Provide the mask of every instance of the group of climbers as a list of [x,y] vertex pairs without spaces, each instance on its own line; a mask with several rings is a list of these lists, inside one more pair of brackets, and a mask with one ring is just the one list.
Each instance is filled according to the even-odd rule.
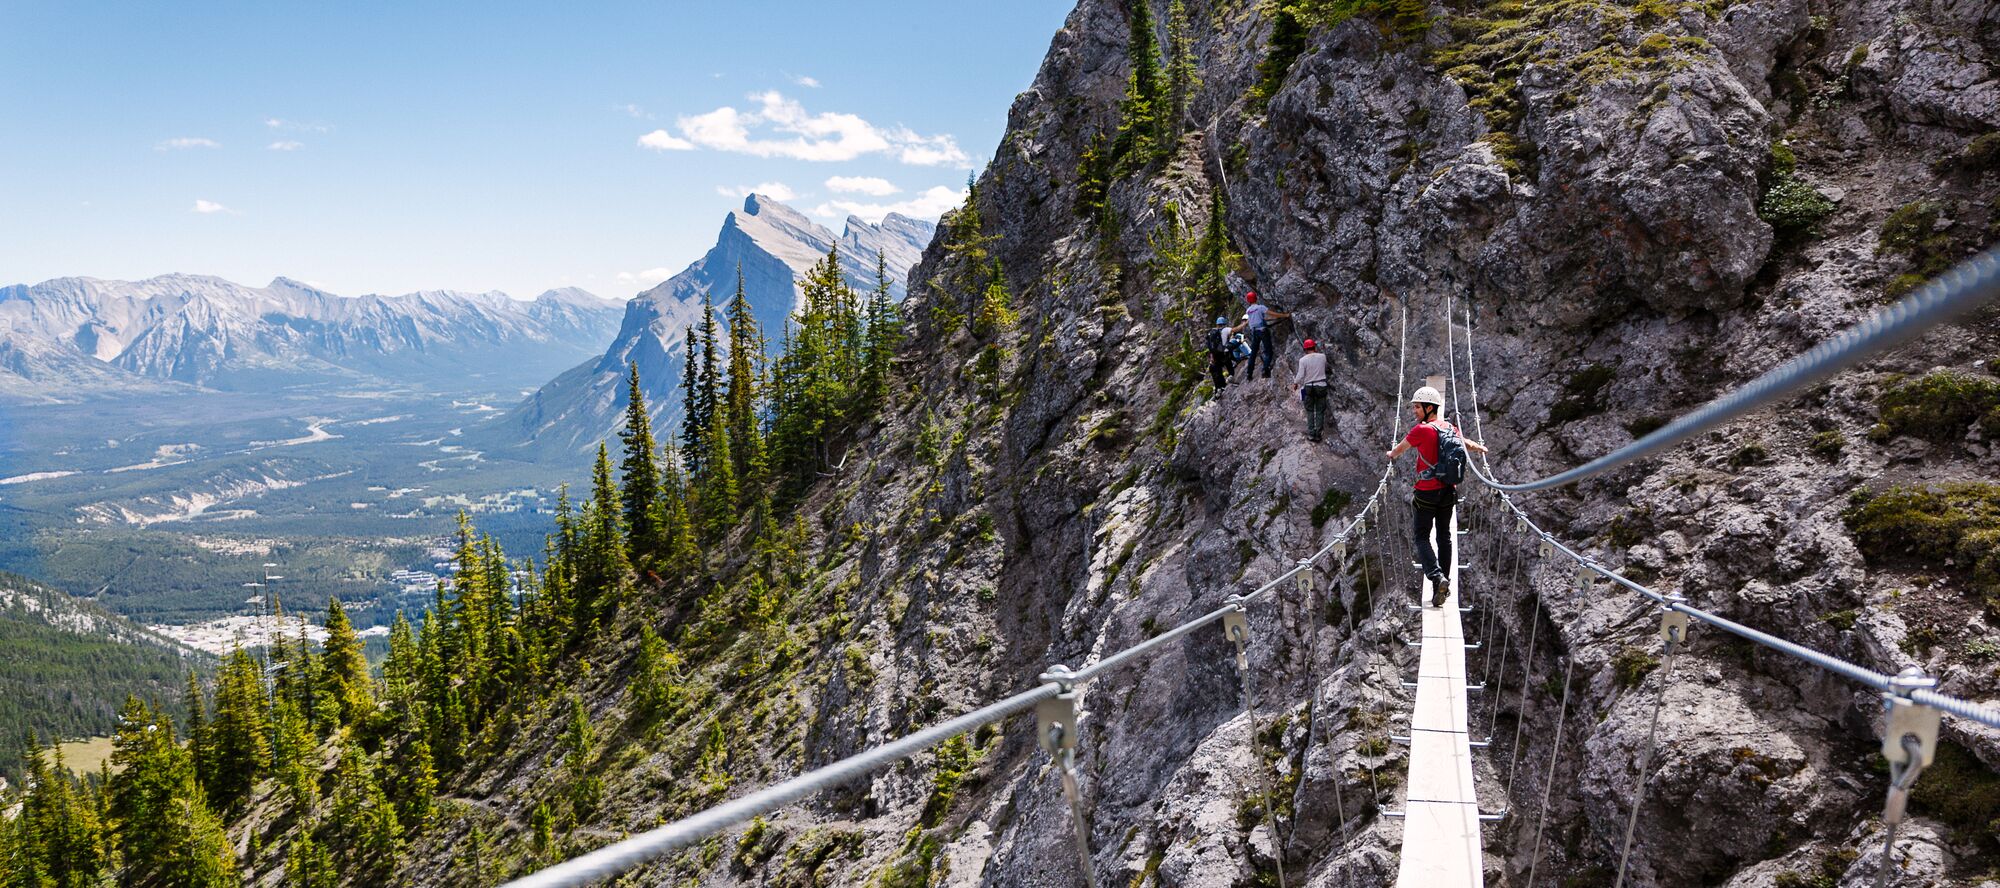
[[[1458,501],[1456,487],[1463,482],[1466,452],[1488,453],[1484,444],[1465,438],[1458,427],[1442,418],[1444,400],[1437,388],[1427,385],[1418,388],[1409,401],[1415,422],[1399,444],[1385,454],[1392,462],[1411,449],[1417,451],[1417,473],[1412,496],[1413,534],[1416,557],[1432,588],[1431,607],[1442,606],[1451,594],[1449,566],[1454,556],[1450,517]],[[1245,295],[1246,313],[1240,322],[1229,326],[1226,317],[1218,317],[1207,341],[1211,376],[1218,390],[1226,387],[1239,359],[1248,363],[1244,381],[1255,378],[1259,356],[1263,359],[1264,378],[1269,379],[1274,356],[1271,322],[1290,317],[1290,313],[1268,308],[1253,290]],[[1328,403],[1328,361],[1314,339],[1304,339],[1293,384],[1306,414],[1306,438],[1313,443],[1323,443]],[[1248,336],[1247,355],[1241,349],[1246,329]]]
[[1275,357],[1270,322],[1290,317],[1289,313],[1272,310],[1261,303],[1253,290],[1245,295],[1246,309],[1241,321],[1231,326],[1225,316],[1218,316],[1205,342],[1210,359],[1209,371],[1215,388],[1219,391],[1227,386],[1239,361],[1246,362],[1245,382],[1255,378],[1260,356],[1265,380],[1270,378]]

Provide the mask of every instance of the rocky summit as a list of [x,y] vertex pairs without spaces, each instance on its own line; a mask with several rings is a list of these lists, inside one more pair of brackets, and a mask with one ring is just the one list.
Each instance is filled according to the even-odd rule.
[[765,195],[748,194],[741,210],[728,213],[712,249],[682,271],[629,301],[619,334],[601,356],[573,367],[526,398],[501,425],[510,433],[519,433],[515,446],[553,445],[564,450],[589,449],[610,436],[626,403],[625,382],[628,366],[637,365],[657,418],[670,422],[680,418],[684,347],[689,329],[700,321],[705,297],[719,308],[736,290],[740,274],[745,295],[774,353],[782,343],[778,337],[800,302],[799,282],[815,262],[837,248],[844,277],[856,289],[869,290],[876,286],[876,260],[881,257],[892,299],[905,296],[905,277],[936,230],[933,224],[890,212],[878,225],[850,216],[839,236],[792,208]]

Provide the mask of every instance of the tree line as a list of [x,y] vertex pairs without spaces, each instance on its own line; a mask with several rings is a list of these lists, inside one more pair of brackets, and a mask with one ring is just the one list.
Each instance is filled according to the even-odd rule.
[[[530,812],[536,853],[546,853],[554,835],[592,817],[604,787],[591,765],[602,741],[590,711],[576,695],[549,700],[557,671],[589,669],[585,656],[644,591],[696,586],[705,567],[701,549],[744,525],[751,529],[753,559],[784,563],[799,534],[776,516],[825,469],[839,443],[880,409],[903,328],[878,256],[876,288],[865,296],[844,282],[836,250],[810,269],[773,361],[739,282],[720,329],[710,300],[687,340],[684,415],[679,443],[656,441],[636,365],[630,371],[617,470],[604,443],[597,449],[588,498],[578,505],[563,487],[541,558],[513,560],[460,513],[451,576],[415,624],[398,612],[379,676],[371,674],[358,636],[337,598],[320,621],[326,639],[313,645],[304,624],[259,657],[239,648],[227,657],[209,687],[190,673],[178,721],[156,701],[125,700],[108,765],[86,778],[73,776],[58,754],[30,742],[20,816],[0,823],[0,888],[68,888],[103,884],[234,888],[244,877],[226,826],[257,805],[261,824],[283,829],[285,885],[306,888],[389,880],[402,848],[439,819],[441,787],[478,769],[553,705],[565,724],[556,748],[560,789]],[[642,626],[628,708],[642,726],[676,710],[679,654],[634,610]],[[710,785],[727,786],[719,752],[704,755]],[[463,851],[476,858],[484,840],[477,827]],[[724,743],[718,725],[710,725],[709,745]]]

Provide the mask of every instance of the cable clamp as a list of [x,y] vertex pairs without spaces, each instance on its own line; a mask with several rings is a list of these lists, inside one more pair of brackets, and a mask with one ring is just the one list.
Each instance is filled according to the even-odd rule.
[[1588,592],[1591,588],[1597,572],[1595,568],[1587,562],[1579,562],[1575,578],[1575,584],[1578,592]]
[[1883,694],[1886,710],[1882,753],[1889,763],[1891,780],[1883,816],[1885,823],[1899,823],[1905,813],[1910,788],[1922,771],[1932,763],[1936,749],[1941,713],[1937,708],[1911,700],[1912,691],[1933,689],[1938,681],[1925,675],[1919,667],[1911,666],[1889,679],[1891,689]]
[[1547,558],[1553,555],[1555,550],[1552,541],[1544,537],[1539,547],[1539,555],[1543,558]]
[[1055,665],[1039,677],[1042,682],[1058,684],[1059,691],[1055,696],[1038,702],[1036,707],[1038,726],[1037,737],[1042,749],[1058,759],[1063,758],[1063,751],[1075,749],[1078,741],[1080,717],[1077,710],[1073,673],[1066,666]]
[[1345,538],[1335,541],[1333,549],[1334,561],[1344,569],[1347,556],[1347,548]]
[[1314,565],[1312,559],[1301,559],[1297,562],[1299,586],[1301,592],[1310,593],[1314,590]]
[[1240,595],[1231,595],[1226,601],[1228,609],[1223,612],[1222,621],[1225,633],[1235,646],[1237,663],[1239,670],[1248,671],[1247,647],[1250,631],[1245,604],[1246,599]]
[[1685,599],[1676,595],[1669,599],[1662,607],[1660,634],[1665,644],[1666,652],[1671,655],[1679,645],[1686,643],[1691,622],[1689,615],[1675,608],[1675,606],[1684,603]]

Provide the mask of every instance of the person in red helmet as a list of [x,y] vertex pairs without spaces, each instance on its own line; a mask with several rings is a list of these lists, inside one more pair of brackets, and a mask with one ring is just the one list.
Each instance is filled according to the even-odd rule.
[[1316,340],[1306,338],[1302,345],[1303,353],[1299,360],[1293,388],[1298,391],[1306,414],[1308,440],[1317,443],[1322,442],[1328,399],[1327,384],[1328,380],[1326,356],[1318,351]]
[[1251,351],[1245,381],[1254,378],[1259,355],[1262,356],[1264,377],[1269,380],[1275,356],[1272,347],[1270,322],[1290,317],[1289,313],[1277,311],[1262,305],[1255,291],[1245,294],[1246,312],[1244,320],[1233,329],[1247,329]]

